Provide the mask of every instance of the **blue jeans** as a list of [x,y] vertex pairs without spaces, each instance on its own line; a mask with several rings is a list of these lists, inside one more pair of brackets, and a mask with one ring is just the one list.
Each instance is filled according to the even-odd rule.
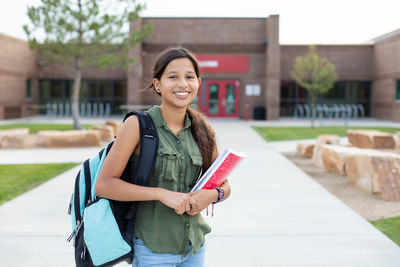
[[204,265],[205,253],[205,243],[202,247],[194,256],[190,256],[190,252],[193,245],[189,244],[188,255],[184,256],[177,254],[163,254],[155,253],[145,246],[142,240],[135,238],[134,241],[134,252],[133,267],[146,267],[150,266],[165,267],[200,267]]

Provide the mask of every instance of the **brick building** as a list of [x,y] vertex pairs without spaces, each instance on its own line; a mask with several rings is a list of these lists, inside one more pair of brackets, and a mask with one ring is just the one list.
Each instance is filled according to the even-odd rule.
[[38,101],[37,94],[37,80],[32,78],[36,76],[36,61],[34,53],[30,50],[27,42],[0,34],[0,115],[0,119],[4,119],[25,116],[22,106],[39,102]]
[[[111,69],[107,70],[85,70],[82,77],[81,101],[87,103],[108,103],[114,113],[121,112],[120,105],[147,105],[158,104],[159,98],[153,92],[140,90],[150,85],[151,77],[150,69],[158,53],[169,47],[180,45],[192,50],[198,58],[202,73],[202,85],[195,101],[199,109],[210,116],[221,117],[253,117],[254,110],[265,112],[267,120],[278,119],[282,116],[293,116],[297,105],[307,103],[307,93],[294,82],[290,75],[295,57],[307,54],[308,45],[279,45],[279,16],[273,15],[266,18],[143,18],[130,24],[132,30],[144,24],[153,23],[154,33],[129,53],[136,59],[127,71]],[[362,106],[367,116],[396,121],[400,121],[400,30],[375,38],[370,43],[355,45],[316,45],[316,53],[326,58],[335,65],[339,79],[332,90],[321,97],[321,102],[328,105],[343,104]],[[0,119],[27,116],[31,107],[42,107],[48,103],[67,103],[70,95],[73,73],[62,66],[49,66],[37,61],[25,42],[0,34]]]

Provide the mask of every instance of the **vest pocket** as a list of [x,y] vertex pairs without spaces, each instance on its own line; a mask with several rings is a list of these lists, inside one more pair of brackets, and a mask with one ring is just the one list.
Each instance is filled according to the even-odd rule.
[[193,167],[193,174],[191,180],[189,181],[189,185],[190,189],[195,185],[198,180],[202,175],[203,174],[202,171],[203,160],[202,155],[196,154],[190,154],[191,159]]
[[190,155],[193,165],[198,166],[200,166],[201,167],[203,163],[203,160],[202,155],[194,154],[190,154]]
[[169,149],[163,148],[159,149],[158,153],[159,157],[158,158],[160,161],[160,176],[161,181],[164,181],[176,183],[176,187],[178,183],[178,171],[177,164],[178,154],[173,151]]

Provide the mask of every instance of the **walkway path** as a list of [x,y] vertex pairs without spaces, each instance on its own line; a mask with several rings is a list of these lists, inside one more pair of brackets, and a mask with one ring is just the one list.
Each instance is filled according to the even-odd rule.
[[[230,180],[233,190],[230,200],[215,206],[214,217],[206,217],[213,229],[207,240],[207,259],[206,266],[273,266],[313,266],[352,267],[357,266],[398,267],[400,262],[400,248],[339,200],[315,182],[303,172],[269,145],[250,128],[248,123],[236,120],[213,120],[221,148],[229,146],[235,150],[244,152],[249,156],[232,174]],[[65,241],[70,232],[69,218],[66,214],[67,206],[73,186],[73,181],[78,168],[74,168],[39,187],[5,204],[0,207],[0,266],[74,266],[72,246]],[[48,154],[47,162],[56,157],[46,151],[38,149],[8,153],[5,149],[0,151],[0,163],[7,158],[8,162],[25,162],[25,154],[31,159],[34,152],[42,153],[42,161]],[[72,161],[80,154],[92,152],[84,149],[75,149],[73,154],[68,150],[58,150],[67,162]]]

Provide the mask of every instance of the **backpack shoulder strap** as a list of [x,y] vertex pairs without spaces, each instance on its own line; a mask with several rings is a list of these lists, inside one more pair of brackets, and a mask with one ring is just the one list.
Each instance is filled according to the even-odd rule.
[[[125,116],[124,121],[131,115],[136,115],[139,121],[140,137],[140,152],[138,160],[137,167],[133,176],[131,182],[132,183],[143,186],[147,186],[149,182],[149,179],[154,168],[155,163],[157,154],[158,146],[159,141],[157,131],[153,121],[151,117],[147,112],[142,112],[134,111],[129,113]],[[133,219],[136,213],[137,207],[136,203],[133,202],[125,218],[131,222],[128,225],[128,231],[132,232],[133,224]]]
[[158,137],[156,128],[152,119],[150,115],[147,112],[133,111],[125,115],[124,121],[132,115],[136,115],[139,121],[140,139],[140,152],[137,165],[134,176],[132,178],[131,183],[143,186],[147,186],[148,184],[149,178],[154,168],[158,147]]

